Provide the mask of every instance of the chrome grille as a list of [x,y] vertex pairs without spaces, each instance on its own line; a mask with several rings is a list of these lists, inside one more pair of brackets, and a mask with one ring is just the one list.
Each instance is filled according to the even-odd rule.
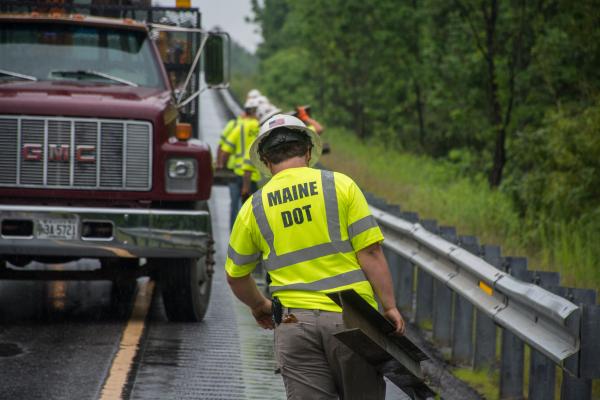
[[[24,151],[17,153],[20,158],[20,183],[24,185],[30,185],[43,186],[45,180],[44,171],[45,157],[41,150],[44,146],[45,142],[45,120],[37,120],[23,119],[21,122],[21,149],[29,149],[28,153],[28,157],[40,157],[39,161],[28,160],[24,160]],[[42,146],[39,150],[34,147],[38,145]]]
[[17,169],[18,141],[18,121],[14,119],[0,118],[0,172],[0,185],[13,183],[17,181]]
[[150,166],[149,159],[147,156],[147,140],[145,137],[144,127],[142,126],[132,124],[128,124],[128,139],[126,149],[126,163],[125,165],[126,171],[132,171],[139,168],[139,172],[135,173],[136,174],[130,173],[125,174],[126,179],[125,183],[127,187],[144,188],[149,179]]
[[124,133],[124,128],[123,124],[107,123],[101,123],[101,141],[100,166],[100,186],[104,187],[117,186],[122,186],[123,170],[123,159]]
[[48,121],[48,144],[47,146],[48,158],[56,161],[47,163],[47,184],[53,186],[70,186],[70,174],[71,164],[69,161],[72,157],[70,142],[71,142],[71,129],[72,123],[69,121],[51,121]]
[[43,187],[77,189],[124,190],[147,190],[151,189],[152,149],[152,131],[151,124],[146,122],[75,118],[52,118],[21,116],[0,116],[0,187]]
[[[75,121],[75,128],[76,133],[75,138],[75,146],[97,146],[98,142],[98,123],[94,122],[89,122]],[[97,166],[93,163],[75,163],[74,168],[74,186],[79,187],[91,187],[96,186],[97,178]]]

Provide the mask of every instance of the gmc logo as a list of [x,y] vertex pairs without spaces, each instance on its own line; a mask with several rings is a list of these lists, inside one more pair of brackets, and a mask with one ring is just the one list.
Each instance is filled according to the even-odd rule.
[[[52,144],[48,144],[48,161],[61,162],[70,162],[70,145]],[[77,145],[75,148],[75,161],[82,163],[94,163],[96,160],[96,146],[90,145]],[[26,161],[43,161],[43,145],[39,144],[24,144],[22,150],[22,159]]]

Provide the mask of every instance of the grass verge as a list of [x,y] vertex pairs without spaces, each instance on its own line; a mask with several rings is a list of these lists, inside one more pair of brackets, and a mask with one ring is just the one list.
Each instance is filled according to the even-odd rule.
[[452,371],[456,377],[466,382],[488,400],[494,400],[499,399],[499,393],[498,389],[500,382],[499,372],[495,371],[491,372],[486,370],[473,370],[470,368],[458,368]]

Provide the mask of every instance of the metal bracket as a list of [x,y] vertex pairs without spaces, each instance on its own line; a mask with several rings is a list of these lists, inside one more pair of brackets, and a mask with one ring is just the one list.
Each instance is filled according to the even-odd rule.
[[389,335],[394,329],[392,325],[357,293],[353,289],[327,294],[331,299],[342,307],[344,323],[347,329],[333,335],[361,356],[375,368],[414,400],[427,399],[436,395],[426,384],[420,366],[420,362],[429,358],[405,336],[400,337]]

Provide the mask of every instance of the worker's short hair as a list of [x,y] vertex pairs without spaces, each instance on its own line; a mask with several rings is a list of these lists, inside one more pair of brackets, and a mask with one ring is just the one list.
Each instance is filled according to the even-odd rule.
[[273,164],[278,164],[286,160],[296,157],[303,157],[308,151],[312,149],[312,143],[309,136],[303,132],[283,127],[274,129],[265,140],[259,146],[259,151],[262,159],[265,163],[269,162]]

